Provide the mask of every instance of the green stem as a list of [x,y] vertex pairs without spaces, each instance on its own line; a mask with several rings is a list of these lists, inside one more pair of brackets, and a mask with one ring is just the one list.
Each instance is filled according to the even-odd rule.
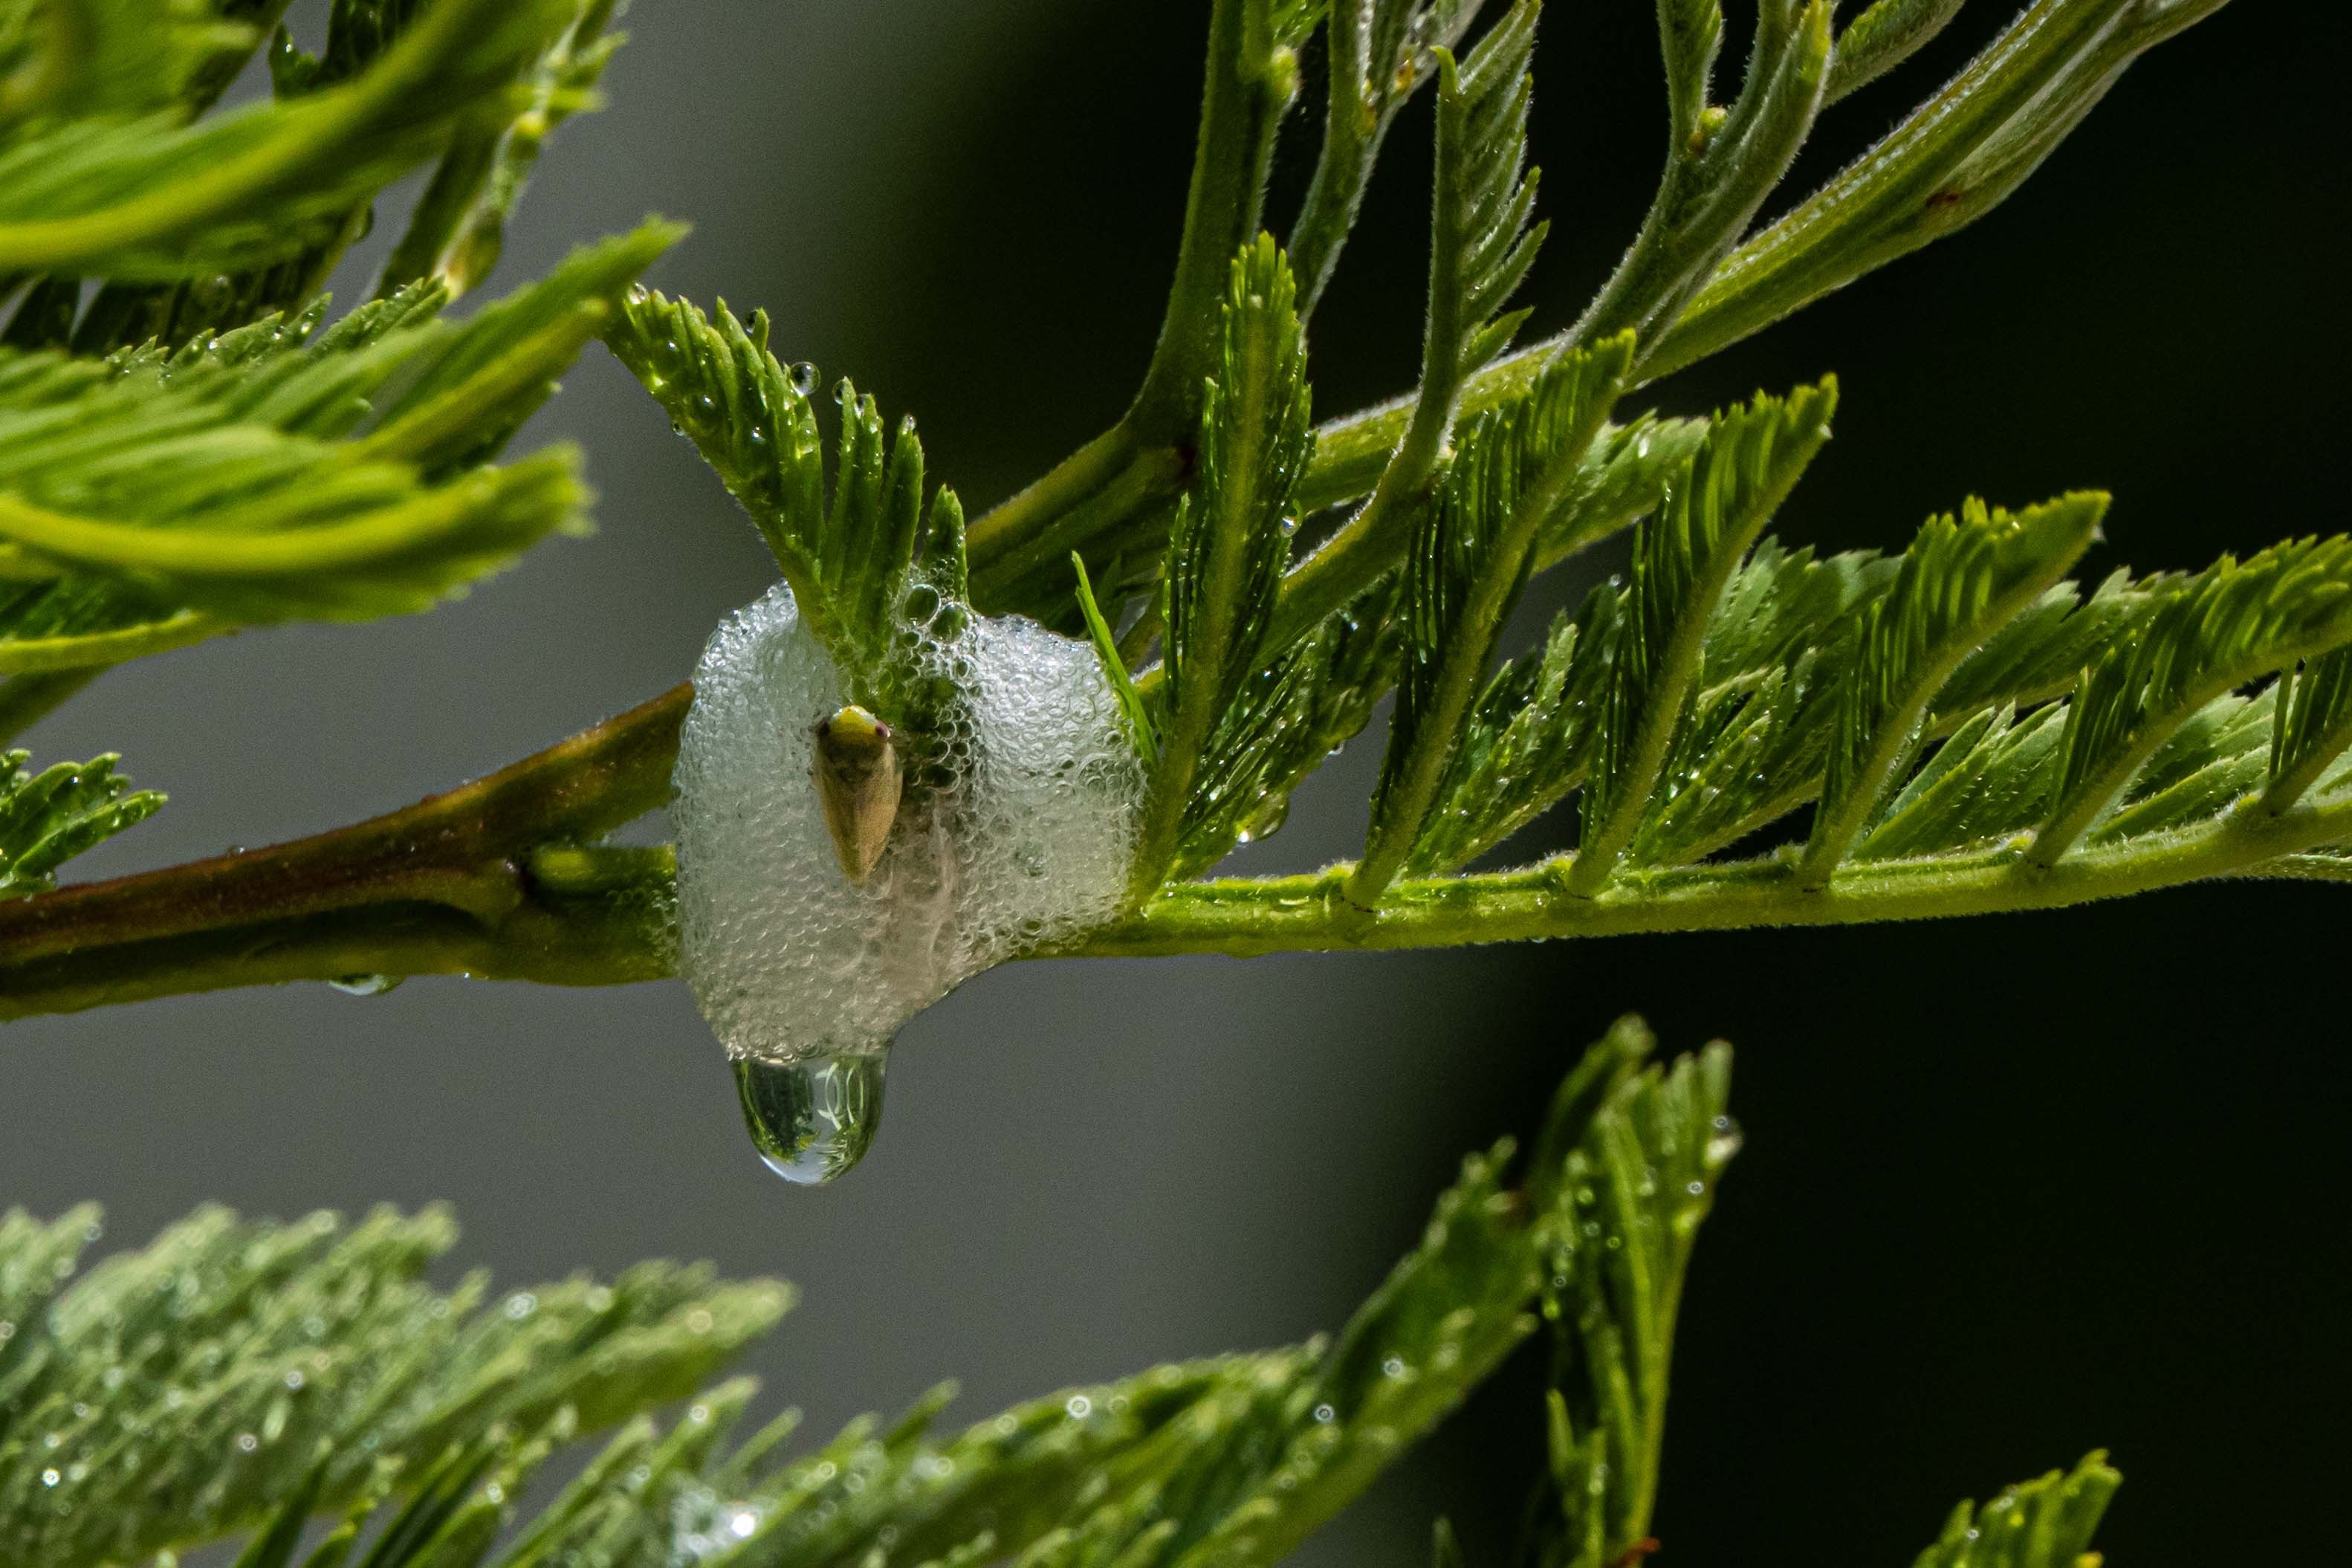
[[[524,843],[601,832],[661,801],[689,689],[682,687],[493,776],[384,817],[275,848],[47,893],[0,907],[0,1019],[257,984],[437,973],[580,985],[635,983],[675,973],[667,916],[675,866],[671,851]],[[1160,892],[1129,919],[1032,957],[1122,957],[1399,949],[1664,931],[1861,923],[2066,907],[2221,876],[2352,879],[2342,858],[2308,853],[2352,838],[2352,797],[2276,814],[2243,809],[2171,833],[2078,850],[2048,869],[2024,857],[2021,837],[1992,849],[1916,860],[1847,863],[1819,890],[1801,886],[1795,852],[1733,864],[1624,869],[1593,898],[1568,892],[1572,856],[1499,874],[1400,879],[1374,912],[1347,899],[1349,863],[1300,877],[1184,883]]]
[[[985,521],[1007,518],[988,552],[982,552],[973,539],[967,540],[975,604],[984,611],[1031,609],[1034,578],[1043,569],[1065,564],[1072,552],[1101,541],[1116,525],[1181,489],[1193,457],[1189,447],[1137,446],[1123,424],[1076,454],[1072,464],[1066,463],[1012,500]],[[1051,492],[1033,502],[1042,486]],[[1105,476],[1097,482],[1087,482],[1098,471]]]
[[2062,908],[2215,877],[2320,874],[2300,852],[2352,837],[2352,801],[2337,800],[2323,807],[2300,807],[2273,818],[2250,811],[2145,840],[2084,848],[2049,868],[2033,866],[2015,843],[1969,855],[1843,867],[1819,891],[1800,885],[1794,856],[1658,870],[1623,870],[1595,897],[1570,891],[1570,856],[1508,873],[1399,880],[1374,912],[1347,898],[1348,863],[1298,877],[1186,883],[1163,891],[1129,920],[1037,956],[1141,957],[1205,952],[1244,957],[1289,952],[1391,950],[1667,931],[1851,924]]
[[1118,422],[1034,484],[972,523],[967,538],[976,598],[984,606],[1038,564],[1057,561],[1182,483],[1199,420],[1202,382],[1214,369],[1217,323],[1232,258],[1257,231],[1276,132],[1297,90],[1297,63],[1287,48],[1263,53],[1246,34],[1250,0],[1214,0],[1202,109],[1176,268],[1155,350],[1133,404]]

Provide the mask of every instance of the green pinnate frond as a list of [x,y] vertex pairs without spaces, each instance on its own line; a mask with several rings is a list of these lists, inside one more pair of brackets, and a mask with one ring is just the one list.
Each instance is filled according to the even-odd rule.
[[1760,397],[1747,407],[1717,415],[1699,450],[1670,482],[1657,513],[1637,531],[1625,622],[1604,696],[1592,772],[1584,792],[1582,844],[1571,882],[1588,894],[1605,883],[1634,832],[1692,699],[1707,626],[1732,574],[1826,437],[1836,401],[1835,383],[1830,380],[1781,399]]
[[[328,1552],[367,1540],[374,1568],[547,1568],[591,1560],[612,1568],[666,1568],[683,1560],[747,1568],[820,1568],[874,1561],[1250,1568],[1278,1561],[1427,1432],[1532,1331],[1544,1279],[1553,1304],[1626,1283],[1585,1258],[1586,1177],[1633,1147],[1665,1177],[1687,1180],[1679,1143],[1695,1068],[1642,1073],[1651,1037],[1630,1019],[1591,1052],[1555,1100],[1515,1192],[1509,1143],[1467,1160],[1418,1245],[1332,1342],[1160,1367],[1123,1382],[1066,1389],[954,1434],[939,1431],[944,1388],[888,1426],[865,1417],[817,1447],[787,1454],[791,1415],[739,1436],[753,1390],[743,1379],[705,1389],[665,1428],[645,1412],[688,1391],[789,1303],[780,1285],[714,1286],[705,1270],[645,1265],[606,1286],[582,1279],[492,1299],[478,1276],[445,1297],[422,1282],[452,1230],[440,1214],[272,1226],[207,1210],[74,1281],[78,1255],[97,1235],[94,1209],[46,1224],[0,1214],[0,1552],[49,1568],[87,1568],[250,1530],[240,1568],[334,1561],[297,1553],[302,1522],[324,1515]],[[615,1427],[604,1448],[530,1521],[510,1529],[532,1471],[577,1433]],[[1718,1049],[1701,1074],[1715,1114],[1724,1076]],[[1655,1291],[1639,1299],[1647,1330],[1663,1337]],[[1623,1240],[1657,1252],[1637,1215]]]
[[1549,1469],[1530,1512],[1534,1561],[1541,1568],[1609,1568],[1648,1535],[1663,1443],[1673,1339],[1685,1276],[1697,1233],[1740,1138],[1727,1109],[1731,1054],[1718,1043],[1696,1057],[1633,1073],[1649,1040],[1636,1020],[1627,1020],[1615,1032],[1617,1052],[1607,1078],[1591,1071],[1563,1088],[1596,1099],[1597,1110],[1560,1169],[1559,1223],[1552,1229],[1541,1312],[1553,1330]]
[[68,116],[131,118],[174,110],[233,73],[257,40],[254,4],[215,5],[205,0],[64,0],[50,4],[16,4],[0,17],[0,136],[12,137]]
[[635,235],[582,251],[549,278],[455,328],[425,320],[437,294],[408,294],[361,313],[305,346],[319,315],[271,320],[167,353],[157,349],[101,361],[0,353],[0,542],[16,583],[0,613],[0,669],[56,668],[111,662],[226,627],[306,616],[351,619],[419,610],[508,563],[549,531],[577,527],[585,500],[570,452],[551,450],[502,470],[469,467],[495,452],[606,317],[630,279],[676,237],[654,225]]
[[[623,237],[576,250],[544,278],[489,305],[411,361],[413,379],[399,387],[365,438],[368,450],[417,464],[438,475],[486,460],[500,450],[518,427],[556,390],[553,378],[622,313],[638,276],[686,234],[685,226],[653,219]],[[428,280],[384,302],[390,314],[404,320],[410,307],[402,303],[435,289],[444,300],[451,295],[435,280]]]
[[1810,546],[1790,551],[1769,534],[1758,542],[1746,563],[1732,576],[1706,629],[1698,679],[1703,698],[1734,683],[1751,683],[1761,672],[1789,665],[1806,651],[1826,646],[1863,607],[1875,603],[1894,583],[1902,563],[1874,551],[1845,552],[1822,558]]
[[2352,744],[2352,650],[2339,648],[2282,674],[2268,767],[2271,782],[2262,804],[2273,812],[2285,810],[2302,797]]
[[2039,820],[2045,808],[2066,714],[2062,704],[2039,708],[2020,719],[2012,704],[1979,713],[1961,725],[1885,806],[1877,822],[1855,845],[1851,857],[1857,860],[1910,859],[1938,852],[1964,851],[2021,832]]
[[1757,8],[1756,37],[1738,94],[1727,106],[1711,101],[1711,77],[1723,27],[1718,0],[1661,0],[1658,15],[1667,86],[1669,134],[1665,168],[1654,199],[1632,247],[1569,336],[1576,343],[1629,329],[1637,333],[1645,357],[1732,247],[1801,146],[1821,102],[1832,46],[1832,6],[1827,0],[1764,0]]
[[1819,886],[1864,825],[1913,752],[1937,691],[1962,660],[1992,632],[2041,596],[2091,543],[2105,509],[2105,497],[2078,494],[2012,516],[1971,500],[1960,515],[1931,519],[1905,555],[1894,584],[1854,623],[1853,642],[1843,653],[1834,735],[1829,746],[1821,798],[1800,875]]
[[[1544,236],[1543,225],[1531,226],[1535,175],[1522,176],[1530,84],[1528,68],[1539,4],[1518,0],[1461,67],[1443,47],[1432,56],[1440,78],[1430,269],[1421,381],[1402,439],[1383,457],[1370,495],[1304,565],[1281,584],[1266,641],[1277,655],[1391,569],[1428,507],[1432,480],[1454,432],[1465,377],[1505,346],[1525,312],[1496,319],[1506,300],[1522,280]],[[1543,522],[1569,530],[1547,508]]]
[[2123,1478],[2105,1463],[2105,1452],[2094,1451],[2069,1472],[2053,1471],[2010,1488],[1979,1508],[1965,1501],[1956,1507],[1937,1541],[1916,1558],[1913,1568],[2095,1568],[2100,1558],[2089,1549],[2094,1533]]
[[593,1428],[688,1391],[789,1305],[782,1286],[716,1284],[707,1269],[645,1264],[606,1286],[582,1278],[490,1300],[478,1275],[446,1296],[424,1283],[425,1268],[454,1238],[450,1222],[434,1210],[409,1219],[383,1210],[352,1226],[325,1215],[290,1225],[244,1221],[209,1208],[165,1232],[145,1249],[109,1258],[67,1287],[78,1251],[97,1235],[93,1213],[79,1211],[46,1228],[12,1211],[0,1224],[0,1317],[10,1328],[0,1339],[0,1554],[62,1568],[117,1561],[263,1521],[282,1500],[315,1484],[318,1507],[338,1507],[362,1495],[390,1464],[406,1466],[406,1485],[452,1453],[497,1448],[496,1433],[536,1433],[557,1420]]
[[110,753],[85,763],[58,763],[35,775],[25,771],[29,753],[20,750],[0,752],[0,896],[26,895],[47,888],[56,868],[69,858],[149,817],[164,804],[165,796],[153,791],[131,792],[129,779],[113,772],[119,758]]
[[2159,746],[2116,805],[2085,837],[2094,846],[2120,842],[2217,819],[2264,784],[2278,689],[2274,684],[2250,699],[2231,695],[2217,699],[2193,716]]
[[1375,793],[1365,857],[1352,895],[1369,905],[1412,853],[1507,623],[1532,567],[1535,543],[1544,525],[1569,494],[1587,447],[1598,433],[1631,365],[1631,335],[1622,335],[1592,349],[1564,355],[1517,405],[1480,417],[1465,431],[1437,499],[1423,510],[1407,569],[1409,647],[1381,779]]
[[1658,785],[1626,852],[1632,864],[1656,866],[1684,863],[1714,854],[1811,798],[1821,776],[1835,708],[1834,654],[1848,643],[1853,618],[1886,593],[1899,564],[1871,551],[1818,558],[1810,548],[1787,552],[1767,535],[1733,578],[1709,622],[1702,650],[1699,685],[1689,712],[1675,731]]
[[1932,40],[1958,13],[1965,0],[1874,0],[1839,32],[1823,99],[1824,104],[1832,103],[1891,70]]
[[1436,78],[1434,50],[1456,45],[1480,10],[1481,0],[1332,0],[1328,7],[1326,66],[1327,102],[1322,142],[1314,173],[1286,247],[1298,279],[1301,317],[1309,316],[1333,273],[1388,130],[1412,93]]
[[[2034,0],[1954,79],[1811,197],[1728,255],[1655,345],[1646,369],[1659,376],[1706,356],[1873,269],[1964,226],[1998,205],[2063,140],[2140,52],[2216,10],[2221,0],[2180,0],[2158,5],[2137,0]],[[1886,0],[1887,20],[1934,8],[1913,0]]]
[[1401,573],[1381,579],[1246,683],[1213,733],[1204,758],[1204,775],[1214,782],[1192,795],[1181,828],[1181,849],[1171,875],[1189,876],[1213,865],[1238,843],[1268,837],[1286,819],[1290,795],[1326,758],[1364,730],[1379,700],[1395,682],[1403,647]]
[[2129,641],[2111,648],[2084,677],[2069,711],[2060,773],[2050,815],[2035,836],[2032,857],[2038,865],[2052,865],[2090,828],[2165,739],[2200,709],[2237,687],[2352,640],[2352,540],[2340,538],[2281,544],[2240,563],[2229,558],[2168,592]]
[[520,75],[528,96],[517,110],[477,117],[457,132],[412,214],[407,229],[384,266],[380,292],[390,292],[421,279],[437,281],[455,298],[474,287],[494,268],[502,248],[505,228],[549,136],[572,114],[595,106],[595,88],[625,36],[609,30],[622,0],[579,0],[576,16]]
[[1615,586],[1594,589],[1576,616],[1557,617],[1541,648],[1503,666],[1491,679],[1470,717],[1406,868],[1417,876],[1454,869],[1496,847],[1562,799],[1582,779],[1622,600]]
[[1663,867],[1696,861],[1736,843],[1758,827],[1786,814],[1813,793],[1832,731],[1837,684],[1829,672],[1832,662],[1819,647],[1808,646],[1780,663],[1759,667],[1699,694],[1676,731],[1656,788],[1625,854],[1630,866]]
[[2088,596],[2072,582],[2056,584],[1962,662],[1935,700],[1939,718],[1966,713],[2002,700],[2042,701],[2072,689],[2083,671],[2108,647],[2126,640],[2180,579],[2179,574],[2158,574],[2136,579],[2126,568],[2110,573]]
[[1497,319],[1532,265],[1549,226],[1532,222],[1538,172],[1525,168],[1528,114],[1532,93],[1531,65],[1540,0],[1517,0],[1457,68],[1450,53],[1439,52],[1438,185],[1433,230],[1433,268],[1449,283],[1459,377],[1476,370],[1505,348],[1526,313]]
[[813,394],[817,379],[814,365],[784,366],[770,350],[765,311],[745,323],[719,301],[713,319],[689,301],[649,292],[634,297],[605,334],[608,344],[687,435],[759,529],[811,624],[863,688],[884,682],[909,590],[920,584],[943,597],[961,600],[964,587],[962,514],[951,493],[942,489],[926,501],[923,453],[910,417],[888,435],[877,402],[844,380],[835,391],[841,423],[830,488]]
[[1156,879],[1172,864],[1181,847],[1183,815],[1195,792],[1218,782],[1202,770],[1213,733],[1256,668],[1295,523],[1287,510],[1292,489],[1311,447],[1304,342],[1292,274],[1271,237],[1262,235],[1234,259],[1222,320],[1219,374],[1210,384],[1201,418],[1197,488],[1182,499],[1171,523],[1161,591],[1165,674],[1154,722],[1160,742],[1138,858],[1138,876]]
[[350,83],[289,101],[262,105],[184,125],[173,114],[75,121],[18,135],[0,151],[0,269],[102,273],[118,278],[172,279],[256,264],[294,254],[316,243],[352,209],[406,169],[440,152],[458,121],[527,96],[516,79],[574,19],[574,0],[445,0],[425,9],[373,66]]
[[1589,447],[1567,505],[1550,521],[1538,542],[1538,570],[1549,569],[1577,552],[1636,522],[1657,507],[1672,477],[1698,451],[1709,429],[1706,418],[1671,418],[1645,413],[1622,426],[1609,426]]
[[[32,346],[72,346],[78,353],[101,354],[150,342],[182,343],[209,332],[235,328],[274,312],[291,311],[314,299],[336,264],[369,226],[371,192],[355,194],[341,212],[320,216],[311,236],[296,250],[235,271],[158,281],[140,279],[109,280],[74,321],[69,304],[51,336]],[[402,0],[338,0],[329,7],[325,44],[317,57],[296,47],[285,27],[279,27],[267,56],[274,93],[281,104],[349,83],[376,63],[415,18],[416,7]],[[236,7],[255,28],[265,28],[288,8],[277,0],[258,0]],[[186,107],[188,118],[208,107],[225,79]],[[25,325],[26,310],[21,308],[10,334]],[[393,292],[397,280],[386,278],[384,292]]]

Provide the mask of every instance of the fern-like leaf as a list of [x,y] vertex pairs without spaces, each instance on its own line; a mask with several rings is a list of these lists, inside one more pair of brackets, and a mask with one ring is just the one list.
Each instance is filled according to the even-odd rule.
[[1832,103],[1890,71],[1933,39],[1958,13],[1965,0],[1875,0],[1839,33],[1823,95],[1823,104]]
[[294,101],[258,106],[184,126],[173,114],[72,121],[18,136],[0,152],[0,268],[105,274],[119,278],[172,279],[250,265],[299,251],[403,171],[440,152],[457,123],[494,105],[516,108],[517,79],[574,19],[574,0],[450,0],[428,8],[374,67],[347,85]]
[[1811,886],[1820,886],[1874,812],[1889,784],[1908,762],[1936,692],[1961,661],[1997,628],[2041,596],[2089,545],[2105,509],[2105,497],[2081,494],[2012,516],[1971,501],[1961,516],[1931,520],[1904,557],[1897,579],[1856,623],[1853,645],[1843,652],[1843,689],[1818,811],[1799,875]]
[[1617,589],[1604,584],[1591,593],[1575,617],[1559,616],[1541,648],[1503,667],[1486,685],[1457,745],[1446,780],[1424,822],[1407,871],[1420,875],[1457,868],[1498,845],[1565,796],[1581,779],[1590,756],[1591,717],[1598,706],[1621,602]]
[[2051,1471],[2037,1479],[2011,1487],[1979,1508],[1965,1500],[1955,1508],[1938,1539],[1915,1560],[1914,1568],[2095,1568],[2099,1557],[2089,1550],[2094,1533],[2123,1478],[2106,1464],[2104,1452],[2094,1451],[2069,1472]]
[[841,423],[830,494],[813,394],[817,379],[814,365],[784,366],[769,349],[769,322],[763,310],[743,323],[719,300],[714,320],[691,302],[649,292],[634,297],[605,335],[608,343],[691,440],[751,519],[772,552],[800,606],[868,700],[880,700],[909,591],[921,584],[941,597],[961,600],[964,591],[962,513],[951,493],[942,489],[926,501],[923,453],[910,417],[887,437],[877,405],[845,380],[836,390]]
[[1632,247],[1569,336],[1576,343],[1632,329],[1646,351],[1679,317],[1683,306],[1729,251],[1801,146],[1821,102],[1832,45],[1832,7],[1827,0],[1765,0],[1758,8],[1756,37],[1739,94],[1727,107],[1711,104],[1711,77],[1724,23],[1718,0],[1660,0],[1658,17],[1667,82],[1669,136],[1666,164],[1657,193]]
[[2084,678],[2069,712],[2061,770],[2049,816],[2036,833],[2030,858],[2040,866],[2053,865],[2088,830],[2168,735],[2205,705],[2239,686],[2352,640],[2352,539],[2283,543],[2240,563],[2228,558],[2168,593],[2131,641],[2110,650]]
[[1321,152],[1286,247],[1298,281],[1301,319],[1310,316],[1333,274],[1388,129],[1414,91],[1435,79],[1433,50],[1455,45],[1478,13],[1482,0],[1331,0],[1327,23],[1327,107]]
[[47,889],[58,865],[150,816],[163,805],[165,796],[153,791],[131,792],[129,779],[113,772],[118,757],[110,753],[85,763],[58,763],[35,775],[24,771],[29,754],[22,750],[0,752],[0,897],[27,894]]
[[2284,811],[2303,797],[2352,745],[2352,649],[2338,648],[2281,676],[2283,697],[2275,708],[2276,720],[2268,763],[2270,781],[2261,805],[2273,813]]
[[0,548],[16,582],[0,605],[0,670],[79,668],[154,651],[232,626],[303,617],[359,618],[422,609],[509,561],[550,531],[578,527],[585,499],[570,452],[554,449],[502,470],[478,468],[541,401],[635,276],[675,238],[677,230],[654,226],[579,253],[548,278],[454,328],[428,324],[432,291],[383,301],[301,347],[318,315],[265,322],[166,354],[159,349],[105,361],[0,355]]
[[684,1394],[788,1306],[789,1293],[777,1284],[716,1285],[708,1270],[646,1265],[605,1286],[581,1278],[488,1301],[478,1276],[446,1296],[424,1283],[424,1269],[454,1238],[450,1222],[436,1211],[407,1219],[384,1210],[351,1227],[326,1215],[282,1226],[206,1209],[166,1232],[145,1250],[114,1257],[59,1290],[97,1226],[87,1210],[44,1227],[12,1210],[0,1221],[0,1557],[64,1568],[119,1561],[263,1521],[289,1495],[335,1507],[363,1494],[387,1463],[422,1471],[499,1427],[536,1432],[567,1408],[581,1427],[603,1426],[650,1404]]
[[1532,567],[1536,539],[1565,497],[1630,368],[1633,342],[1627,333],[1589,351],[1569,354],[1539,378],[1529,396],[1513,408],[1483,416],[1465,433],[1439,499],[1425,510],[1407,573],[1409,650],[1364,856],[1350,894],[1368,906],[1411,856],[1501,635]]
[[1800,389],[1785,400],[1760,397],[1746,408],[1717,415],[1700,450],[1677,475],[1657,513],[1637,533],[1625,631],[1617,648],[1583,806],[1584,831],[1570,886],[1586,896],[1605,885],[1636,828],[1691,699],[1707,624],[1731,574],[1827,436],[1837,397],[1833,380]]
[[1553,1330],[1554,1357],[1549,1402],[1549,1473],[1531,1510],[1534,1562],[1541,1568],[1609,1568],[1644,1542],[1656,1496],[1673,1340],[1683,1283],[1699,1226],[1711,1208],[1717,1182],[1739,1144],[1728,1110],[1730,1051],[1719,1044],[1672,1066],[1631,1072],[1649,1047],[1646,1029],[1629,1018],[1614,1030],[1607,1076],[1588,1068],[1561,1090],[1599,1101],[1584,1132],[1559,1169],[1560,1221],[1553,1231],[1541,1310]]
[[527,95],[520,109],[501,116],[483,116],[468,121],[444,153],[399,242],[385,263],[379,292],[391,292],[414,281],[434,279],[454,299],[476,286],[497,265],[506,226],[549,136],[572,114],[593,106],[595,88],[625,37],[608,30],[622,0],[578,0],[576,16],[520,75]]
[[1216,729],[1255,669],[1288,548],[1290,493],[1311,447],[1303,341],[1290,270],[1270,237],[1262,236],[1234,258],[1223,309],[1218,377],[1212,384],[1202,416],[1198,489],[1183,498],[1171,528],[1162,593],[1166,673],[1154,725],[1161,742],[1137,861],[1139,880],[1162,875],[1179,854],[1183,813],[1195,792],[1218,782],[1202,774],[1202,761]]
[[[1162,1367],[1122,1382],[1066,1389],[951,1435],[936,1433],[946,1389],[887,1426],[864,1418],[816,1447],[787,1455],[790,1415],[739,1439],[752,1386],[741,1379],[705,1389],[666,1430],[645,1415],[774,1320],[790,1298],[778,1285],[713,1286],[706,1271],[649,1264],[604,1287],[582,1279],[490,1300],[478,1277],[443,1297],[421,1280],[451,1233],[442,1215],[249,1225],[211,1209],[68,1284],[97,1216],[80,1209],[50,1225],[0,1214],[0,1555],[49,1568],[87,1568],[251,1531],[239,1568],[287,1568],[310,1517],[331,1521],[308,1564],[331,1563],[364,1539],[371,1568],[504,1568],[833,1565],[890,1560],[960,1568],[1003,1561],[1045,1568],[1269,1568],[1409,1448],[1538,1324],[1531,1310],[1550,1270],[1568,1269],[1545,1300],[1574,1303],[1591,1288],[1662,1346],[1658,1292],[1633,1296],[1588,1234],[1587,1174],[1611,1180],[1629,1147],[1682,1181],[1685,1085],[1721,1089],[1722,1061],[1642,1075],[1649,1035],[1629,1019],[1588,1055],[1548,1114],[1516,1193],[1508,1142],[1466,1161],[1420,1242],[1332,1342]],[[575,1433],[614,1426],[614,1436],[533,1521],[509,1528],[533,1471]],[[1691,1237],[1651,1236],[1650,1214],[1695,1212],[1680,1190],[1629,1210],[1621,1247],[1680,1259]]]
[[1264,838],[1283,826],[1292,792],[1327,758],[1364,729],[1379,699],[1395,683],[1403,645],[1401,573],[1383,578],[1246,683],[1212,735],[1202,773],[1214,782],[1194,793],[1181,827],[1181,849],[1171,874],[1182,878],[1208,868],[1239,843]]

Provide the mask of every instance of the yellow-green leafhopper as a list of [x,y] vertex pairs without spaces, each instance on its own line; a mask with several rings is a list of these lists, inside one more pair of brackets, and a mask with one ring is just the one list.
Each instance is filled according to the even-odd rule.
[[863,707],[852,704],[814,725],[814,756],[812,773],[827,828],[844,873],[853,884],[863,884],[882,855],[898,812],[903,785],[903,771],[889,726]]

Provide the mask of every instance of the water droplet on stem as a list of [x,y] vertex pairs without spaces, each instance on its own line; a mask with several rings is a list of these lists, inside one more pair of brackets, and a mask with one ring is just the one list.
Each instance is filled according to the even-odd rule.
[[335,977],[326,982],[336,990],[356,996],[372,996],[388,993],[400,984],[400,977],[381,973],[361,973]]
[[848,1056],[815,1057],[783,1062],[740,1058],[732,1064],[746,1126],[762,1162],[779,1175],[796,1184],[815,1185],[832,1181],[856,1164],[874,1140],[882,1110],[886,1056],[878,1051]]

